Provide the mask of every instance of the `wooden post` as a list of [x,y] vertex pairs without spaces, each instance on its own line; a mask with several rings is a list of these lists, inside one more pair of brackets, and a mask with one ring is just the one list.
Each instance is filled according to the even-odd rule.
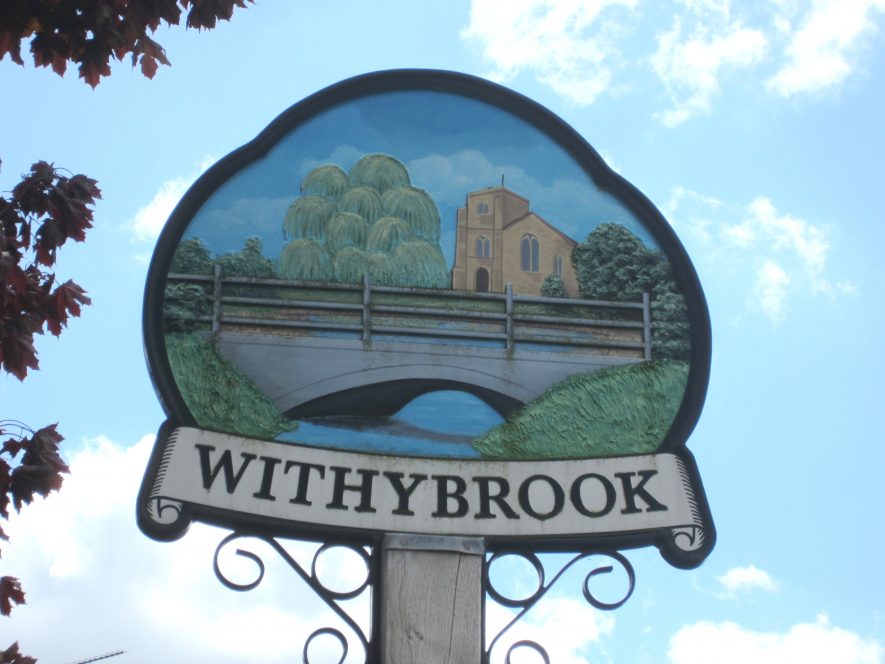
[[513,289],[511,283],[506,283],[505,288],[506,302],[505,306],[506,318],[505,329],[507,338],[506,343],[506,349],[509,353],[514,349],[513,328]]
[[482,538],[473,538],[388,534],[382,540],[380,636],[381,664],[476,664],[482,661],[482,573],[485,548]]
[[370,316],[371,312],[371,295],[369,274],[366,272],[363,276],[363,295],[362,302],[363,306],[362,317],[362,340],[365,342],[369,340],[371,335],[371,320]]
[[212,333],[215,337],[220,333],[221,327],[222,303],[222,267],[217,262],[214,266],[213,293]]

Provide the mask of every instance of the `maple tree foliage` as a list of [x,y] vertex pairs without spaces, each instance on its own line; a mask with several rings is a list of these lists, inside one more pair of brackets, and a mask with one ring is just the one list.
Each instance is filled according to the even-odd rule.
[[[83,241],[93,219],[93,207],[101,195],[95,181],[83,175],[67,175],[48,162],[36,162],[8,197],[0,197],[0,368],[22,380],[39,366],[33,337],[48,330],[55,335],[91,301],[82,288],[71,280],[59,284],[50,269],[55,263],[57,250],[69,240]],[[147,78],[153,78],[160,64],[169,65],[164,48],[150,37],[162,24],[177,25],[185,11],[187,28],[213,29],[219,20],[230,20],[236,6],[242,8],[255,0],[1,0],[0,5],[0,62],[8,55],[13,62],[23,66],[22,45],[27,41],[35,65],[49,68],[62,76],[71,62],[77,66],[80,77],[93,88],[111,72],[111,62],[129,57]],[[53,424],[26,435],[7,430],[21,425],[8,419],[0,423],[0,518],[8,519],[11,507],[18,511],[38,495],[45,496],[61,487],[63,474],[69,472],[58,451],[62,437]],[[14,605],[25,603],[25,595],[17,578],[3,575],[0,579],[0,614],[9,615]],[[35,664],[36,660],[21,653],[16,642],[0,654],[0,664]],[[9,540],[0,526],[0,541]]]
[[80,77],[93,87],[111,73],[110,62],[130,56],[133,66],[139,65],[142,73],[149,78],[153,77],[160,64],[170,65],[163,47],[150,37],[162,23],[178,25],[183,11],[187,11],[186,26],[198,29],[213,29],[219,20],[230,20],[235,7],[245,8],[247,0],[4,0],[0,12],[0,61],[8,54],[15,63],[24,64],[21,51],[22,42],[30,39],[30,49],[35,65],[50,68],[62,76],[69,62],[77,64]]
[[13,189],[10,198],[0,197],[0,367],[23,381],[29,370],[39,368],[34,345],[34,335],[43,333],[44,327],[57,337],[70,316],[79,316],[81,305],[91,303],[83,289],[71,280],[58,284],[54,274],[45,270],[54,264],[57,250],[69,240],[84,241],[86,230],[92,226],[93,213],[91,208],[101,195],[95,181],[83,175],[64,176],[53,165],[38,161]]
[[[71,280],[58,284],[54,273],[47,270],[55,264],[58,249],[69,240],[84,241],[86,230],[92,226],[94,204],[101,195],[95,181],[83,175],[67,176],[47,162],[37,162],[7,196],[0,196],[0,368],[23,381],[30,370],[39,368],[33,337],[46,329],[58,336],[70,317],[80,315],[81,306],[91,303],[85,291]],[[60,434],[50,425],[28,435],[21,433],[25,428],[10,420],[0,425],[0,473],[0,518],[8,519],[11,505],[17,512],[37,495],[45,496],[62,486],[62,474],[69,471],[59,454]],[[0,614],[9,616],[14,604],[23,604],[26,598],[16,577],[4,576],[0,578]],[[2,654],[1,663],[36,661],[20,654],[15,644]],[[0,541],[9,539],[0,525]],[[20,432],[3,430],[10,424]]]

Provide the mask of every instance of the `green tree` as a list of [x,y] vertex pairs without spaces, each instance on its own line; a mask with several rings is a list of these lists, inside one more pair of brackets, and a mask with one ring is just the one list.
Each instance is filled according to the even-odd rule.
[[690,353],[690,328],[685,300],[681,294],[669,263],[660,251],[650,249],[626,227],[617,224],[605,223],[599,225],[573,251],[572,262],[576,272],[580,292],[584,298],[619,301],[639,301],[645,292],[651,296],[652,342],[652,354],[654,358],[687,360]]
[[333,272],[332,258],[329,253],[321,243],[310,239],[300,239],[289,243],[282,250],[279,263],[279,273],[284,279],[315,281],[331,280]]
[[546,297],[567,298],[568,294],[564,283],[560,276],[555,273],[547,275],[542,283],[540,292],[542,296]]
[[203,287],[197,284],[185,283],[167,283],[164,293],[163,321],[164,331],[168,333],[181,332],[191,332],[197,330],[201,325],[199,317],[208,314],[210,309],[208,298],[206,292]]
[[180,242],[173,255],[170,267],[170,272],[183,274],[208,275],[213,274],[213,260],[208,249],[200,238],[191,238]]
[[229,276],[261,278],[272,278],[275,272],[273,261],[264,256],[261,240],[257,237],[250,237],[245,240],[243,249],[237,252],[221,255],[216,262],[222,267],[222,275]]
[[660,269],[661,255],[649,248],[627,228],[619,224],[603,223],[596,227],[573,251],[572,260],[581,294],[584,298],[623,301],[635,301],[641,298],[643,292],[651,292]]
[[357,160],[347,175],[339,165],[326,164],[313,169],[303,178],[300,189],[302,195],[291,204],[283,223],[284,236],[293,240],[281,252],[278,273],[283,278],[333,280],[358,283],[367,271],[373,283],[384,285],[445,288],[450,285],[449,269],[439,244],[441,221],[437,205],[426,191],[410,186],[409,175],[405,166],[391,155],[369,154]]
[[653,322],[652,345],[653,357],[660,358],[683,360],[687,361],[690,356],[690,328],[685,300],[682,295],[674,292],[666,292],[656,295],[651,304],[651,317]]

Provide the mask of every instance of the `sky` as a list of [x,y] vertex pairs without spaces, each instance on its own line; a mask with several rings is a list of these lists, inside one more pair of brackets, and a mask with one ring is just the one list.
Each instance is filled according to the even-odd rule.
[[[8,526],[1,573],[20,577],[29,601],[0,622],[0,647],[15,641],[45,664],[74,662],[122,649],[115,662],[298,662],[305,635],[322,624],[319,603],[274,551],[266,554],[266,578],[256,590],[238,594],[221,585],[212,572],[213,554],[225,531],[198,525],[176,543],[157,543],[145,537],[135,525],[135,497],[156,430],[164,417],[145,366],[140,325],[144,279],[155,241],[173,206],[201,171],[253,138],[281,112],[313,92],[356,74],[401,67],[445,69],[486,77],[532,98],[564,119],[664,213],[690,254],[707,296],[714,333],[711,378],[704,412],[687,444],[697,460],[718,534],[717,546],[701,567],[690,571],[672,569],[654,549],[626,552],[638,577],[632,598],[616,612],[600,613],[583,602],[580,576],[563,578],[512,635],[545,642],[554,662],[861,664],[885,662],[885,579],[880,572],[885,485],[879,480],[885,424],[879,408],[885,374],[878,336],[884,322],[881,303],[884,190],[882,186],[885,3],[880,0],[642,1],[638,0],[467,2],[259,2],[209,33],[163,28],[156,34],[172,63],[149,82],[124,62],[94,91],[76,78],[0,61],[0,80],[7,94],[0,111],[0,190],[7,191],[40,158],[98,179],[104,194],[86,242],[62,249],[57,274],[83,284],[94,303],[58,337],[38,340],[41,368],[21,384],[12,376],[0,376],[0,419],[13,418],[37,427],[58,421],[71,474],[60,493],[26,508]],[[334,583],[360,585],[360,562],[329,562]],[[337,661],[328,642],[319,644],[313,661]],[[489,623],[498,624],[502,609],[489,607]],[[292,544],[297,556],[308,555],[308,544]]]
[[288,208],[299,195],[299,185],[314,168],[334,163],[347,171],[365,154],[379,153],[392,155],[405,165],[412,185],[427,191],[438,207],[441,220],[440,246],[450,266],[454,261],[456,210],[463,206],[468,192],[499,185],[503,176],[506,186],[529,200],[534,211],[580,242],[600,222],[616,222],[627,226],[654,248],[655,242],[639,220],[611,194],[600,189],[580,166],[546,135],[521,118],[484,102],[436,90],[409,90],[370,95],[329,108],[279,138],[267,154],[215,183],[218,189],[208,197],[183,233],[184,238],[199,237],[216,256],[241,249],[245,237],[259,236],[265,256],[277,260],[286,241],[281,229]]

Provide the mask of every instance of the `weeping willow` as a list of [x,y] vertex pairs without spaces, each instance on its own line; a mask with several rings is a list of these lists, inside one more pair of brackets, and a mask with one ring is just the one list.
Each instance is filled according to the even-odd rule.
[[282,250],[279,261],[279,277],[287,279],[314,281],[324,281],[332,278],[332,263],[330,255],[322,244],[313,239],[297,239],[287,244]]
[[394,189],[390,189],[384,193],[383,198],[386,215],[400,218],[406,221],[409,225],[416,237],[435,243],[439,241],[441,220],[438,209],[434,201],[424,190],[413,187],[403,187]]
[[365,186],[373,189],[382,194],[389,189],[409,186],[410,182],[407,170],[401,162],[390,156],[382,154],[369,154],[358,160],[351,168],[349,174],[351,184],[355,187]]
[[368,255],[368,266],[371,282],[375,284],[389,286],[395,285],[393,276],[394,274],[393,262],[391,256],[385,253],[372,253]]
[[349,212],[338,212],[328,223],[326,229],[326,247],[333,255],[347,247],[365,248],[369,231],[369,225],[360,215]]
[[451,288],[451,281],[446,261],[439,247],[424,241],[411,241],[398,245],[393,253],[391,262],[394,276],[394,285],[433,288]]
[[373,223],[384,215],[384,206],[383,201],[379,193],[372,188],[362,187],[355,187],[346,192],[338,202],[338,209],[343,212],[351,212],[359,215],[369,223]]
[[367,250],[371,252],[378,252],[391,253],[399,244],[415,238],[408,224],[402,219],[395,217],[382,217],[371,226],[367,242]]
[[364,274],[371,273],[369,258],[365,252],[353,246],[344,248],[336,254],[333,261],[334,277],[335,281],[343,283],[361,283],[363,279]]
[[308,239],[322,241],[325,236],[325,226],[336,211],[335,205],[326,199],[319,196],[312,195],[298,198],[290,206],[286,214],[284,225],[284,236],[293,240]]
[[348,176],[340,166],[333,164],[327,164],[318,167],[309,172],[301,182],[301,193],[305,196],[320,196],[336,203],[350,187]]

